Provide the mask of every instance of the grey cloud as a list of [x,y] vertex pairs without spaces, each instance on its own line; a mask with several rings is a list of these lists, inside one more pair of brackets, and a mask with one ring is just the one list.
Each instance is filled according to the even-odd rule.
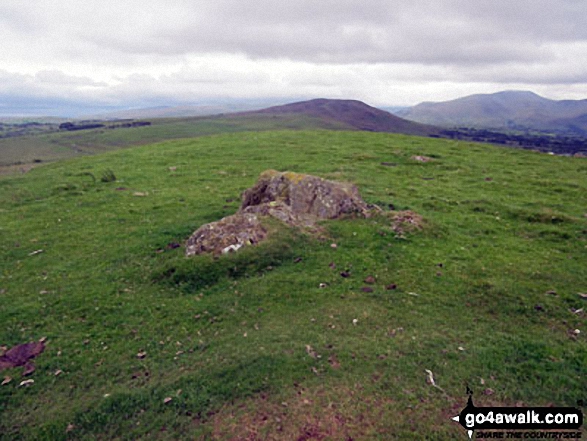
[[66,74],[60,71],[55,70],[41,71],[34,75],[22,74],[0,70],[0,94],[13,97],[17,96],[42,99],[63,98],[61,97],[66,96],[73,100],[78,100],[82,101],[88,99],[96,100],[99,96],[94,91],[108,87],[105,83],[97,82],[89,78],[79,77]]
[[583,18],[587,15],[587,3],[582,0],[474,0],[405,0],[401,1],[377,0],[298,0],[290,2],[278,2],[274,0],[209,0],[164,2],[160,0],[129,0],[122,5],[114,0],[105,0],[97,6],[66,0],[53,4],[32,0],[26,9],[11,0],[5,0],[8,6],[0,6],[0,17],[5,11],[11,24],[28,32],[33,22],[38,29],[45,29],[43,37],[57,40],[51,50],[66,58],[90,59],[102,56],[125,59],[134,56],[178,56],[215,53],[242,54],[254,59],[286,58],[291,60],[324,63],[368,63],[485,64],[552,59],[554,55],[548,46],[554,42],[587,41],[587,31]]
[[191,68],[184,68],[171,74],[162,76],[161,81],[186,84],[217,84],[224,85],[234,83],[244,84],[270,81],[270,77],[264,73],[256,71],[242,71],[217,69],[205,63],[199,63],[199,65]]
[[117,105],[123,102],[144,103],[166,100],[192,102],[203,96],[321,96],[371,98],[394,103],[394,93],[401,94],[401,101],[436,98],[423,95],[436,91],[446,99],[447,87],[458,92],[523,85],[533,88],[567,84],[570,90],[579,90],[587,75],[583,60],[587,57],[587,1],[575,0],[317,0],[276,1],[272,0],[136,0],[95,2],[28,0],[1,0],[0,11],[0,70],[28,73],[24,76],[0,71],[0,92],[6,96],[41,97],[64,97]]
[[36,31],[40,25],[31,15],[26,8],[20,5],[8,2],[0,3],[0,25],[13,31],[20,32],[27,32]]
[[108,85],[103,82],[98,82],[88,77],[84,77],[68,75],[58,70],[43,70],[35,74],[35,79],[38,83],[50,86],[73,86],[96,87],[104,87]]
[[132,75],[126,78],[118,86],[113,88],[86,78],[67,75],[59,71],[46,71],[33,75],[20,74],[0,70],[0,116],[34,116],[45,115],[69,117],[96,113],[131,107],[147,107],[182,103],[180,91],[182,86],[164,89],[165,84],[149,76]]
[[[587,14],[587,4],[571,0],[553,1],[539,0],[485,0],[475,1],[451,0],[440,2],[417,0],[400,2],[378,1],[320,1],[300,0],[295,2],[216,0],[185,4],[181,14],[165,24],[141,31],[136,39],[114,33],[107,43],[112,49],[127,52],[174,54],[224,52],[245,54],[252,58],[287,58],[292,60],[328,63],[385,62],[454,63],[501,63],[515,60],[548,59],[554,57],[544,45],[549,42],[587,39],[587,27],[583,26],[583,19]],[[92,36],[95,42],[104,42],[103,36]]]

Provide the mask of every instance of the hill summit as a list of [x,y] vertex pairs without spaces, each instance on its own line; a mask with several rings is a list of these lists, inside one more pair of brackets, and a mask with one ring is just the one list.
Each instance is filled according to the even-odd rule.
[[349,126],[349,128],[365,131],[397,133],[426,136],[438,134],[438,128],[406,120],[380,109],[368,105],[358,100],[345,100],[321,98],[281,105],[246,113],[261,115],[305,114],[311,116],[333,121],[341,122]]

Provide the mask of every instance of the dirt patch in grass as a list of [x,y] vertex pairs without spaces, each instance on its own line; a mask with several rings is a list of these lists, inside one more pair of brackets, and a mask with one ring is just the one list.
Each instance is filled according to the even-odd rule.
[[33,342],[16,345],[0,355],[0,371],[11,368],[22,366],[24,366],[23,376],[28,375],[35,371],[35,368],[33,364],[30,360],[34,358],[45,350],[45,345],[43,341]]
[[[450,439],[460,435],[463,429],[451,419],[460,413],[467,403],[467,397],[447,397],[440,401],[424,396],[416,397],[412,403],[406,406],[405,397],[396,400],[379,392],[368,392],[359,384],[354,387],[318,388],[305,388],[296,384],[288,394],[278,394],[261,393],[243,402],[227,404],[198,423],[207,426],[210,439],[227,441],[294,440],[298,441],[321,440],[402,439],[419,439],[419,432],[424,422],[427,427],[435,427],[439,439]],[[475,399],[475,405],[482,407],[527,407],[527,402],[503,402],[483,390]],[[546,407],[553,403],[538,403]]]
[[224,440],[295,440],[299,441],[332,439],[343,440],[364,439],[381,431],[382,416],[388,412],[388,407],[394,402],[389,399],[363,397],[356,391],[350,389],[333,392],[322,389],[311,391],[296,385],[288,398],[273,396],[263,393],[237,405],[226,405],[211,417],[209,424],[213,434],[213,439]]

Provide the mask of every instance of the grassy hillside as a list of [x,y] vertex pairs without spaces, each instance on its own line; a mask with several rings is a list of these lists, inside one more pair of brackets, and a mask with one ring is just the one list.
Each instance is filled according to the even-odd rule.
[[[10,346],[47,337],[47,349],[35,359],[34,385],[19,388],[21,368],[1,372],[13,379],[0,387],[0,439],[416,439],[465,439],[465,431],[450,419],[466,405],[465,385],[473,388],[475,405],[572,405],[587,398],[587,331],[584,301],[577,293],[587,293],[587,161],[482,145],[377,133],[330,131],[270,131],[237,133],[172,141],[60,162],[0,180],[0,345]],[[240,194],[267,168],[302,172],[355,183],[368,203],[420,213],[426,221],[423,230],[396,236],[386,216],[325,222],[323,235],[316,237],[271,224],[271,241],[222,258],[184,258],[183,242],[198,226],[235,212]],[[99,177],[110,169],[118,181],[102,182]],[[427,164],[412,160],[413,154],[433,157]],[[428,370],[432,372],[438,389],[427,383]],[[370,275],[377,280],[371,286],[363,281]]]
[[23,166],[41,162],[48,162],[80,156],[97,154],[118,149],[168,140],[222,133],[238,132],[250,130],[262,131],[280,129],[309,129],[352,130],[352,127],[338,121],[304,115],[234,115],[187,118],[153,119],[151,126],[114,129],[101,129],[83,130],[71,132],[61,131],[54,133],[34,133],[30,135],[6,138],[0,138],[0,172],[13,170],[15,164]]

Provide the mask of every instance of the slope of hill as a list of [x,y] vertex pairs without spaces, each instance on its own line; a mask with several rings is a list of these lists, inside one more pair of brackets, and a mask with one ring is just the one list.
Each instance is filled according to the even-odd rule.
[[329,100],[311,100],[262,110],[211,116],[184,118],[164,118],[144,120],[140,123],[151,123],[135,128],[131,121],[127,121],[128,128],[109,129],[118,122],[104,123],[105,127],[86,130],[69,131],[63,130],[44,133],[10,137],[2,137],[0,131],[0,168],[17,164],[25,167],[30,163],[52,161],[82,155],[100,153],[111,150],[173,139],[184,138],[230,132],[259,131],[282,129],[296,129],[360,130],[425,135],[437,133],[437,129],[405,120],[357,101]]
[[557,101],[544,98],[534,93],[526,91],[505,91],[497,93],[473,95],[449,101],[436,103],[428,102],[422,103],[410,108],[398,111],[398,115],[413,121],[447,127],[469,127],[493,129],[526,130],[587,136],[587,100],[567,100]]
[[[466,384],[473,390],[476,406],[573,406],[585,398],[587,371],[586,302],[579,294],[587,290],[587,201],[586,160],[446,140],[354,131],[286,131],[229,134],[172,141],[54,163],[0,181],[0,348],[45,339],[46,349],[33,360],[35,369],[22,379],[23,366],[0,371],[0,438],[10,440],[199,440],[214,439],[321,440],[457,440],[466,438],[465,430],[451,419],[467,405]],[[326,222],[315,236],[269,223],[270,241],[215,259],[208,256],[185,257],[184,241],[201,225],[236,212],[241,192],[254,184],[260,172],[270,168],[302,172],[356,184],[366,202],[423,215],[422,229],[402,232],[392,228],[392,213]],[[116,181],[102,182],[99,177],[109,169]],[[427,163],[415,161],[414,154],[433,158]]]
[[299,114],[304,114],[344,123],[358,130],[365,131],[396,133],[427,136],[439,133],[438,128],[427,125],[415,123],[399,117],[388,112],[368,105],[360,101],[354,100],[316,99],[273,107],[249,113],[266,115]]
[[[50,162],[72,157],[97,154],[109,151],[173,139],[197,137],[229,132],[262,131],[281,129],[290,129],[297,130],[308,129],[353,130],[351,126],[340,122],[303,114],[286,114],[277,116],[265,115],[232,114],[230,115],[188,118],[149,119],[150,125],[134,127],[122,128],[112,130],[107,127],[73,131],[62,130],[36,134],[27,134],[20,136],[0,137],[0,172],[15,165],[25,168],[32,163]],[[104,123],[108,126],[113,123]]]

